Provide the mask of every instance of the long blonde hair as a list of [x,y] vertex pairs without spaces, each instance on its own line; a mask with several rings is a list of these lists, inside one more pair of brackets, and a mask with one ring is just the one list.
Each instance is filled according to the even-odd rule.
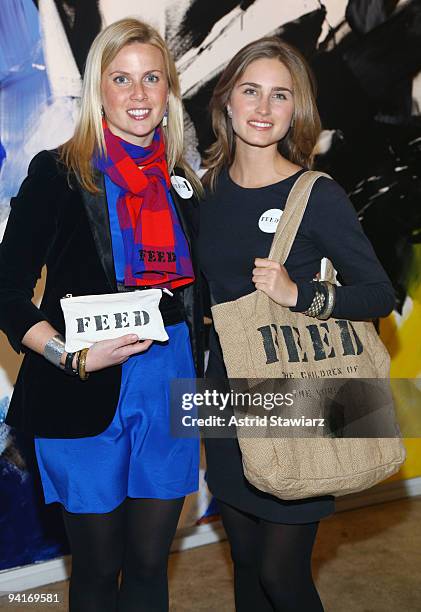
[[79,118],[72,138],[60,147],[60,158],[70,171],[74,173],[82,187],[93,193],[98,191],[94,179],[91,161],[95,151],[105,153],[106,148],[102,126],[101,76],[122,48],[134,42],[146,43],[155,46],[161,51],[164,61],[169,90],[168,109],[168,124],[163,129],[165,141],[167,162],[170,173],[176,165],[181,167],[198,195],[202,192],[201,184],[195,173],[186,162],[183,155],[183,143],[184,135],[183,112],[179,82],[175,64],[166,44],[160,35],[153,27],[134,18],[126,18],[113,23],[97,35],[88,53],[83,81]]
[[248,44],[237,53],[225,68],[214,90],[210,103],[212,125],[216,140],[207,150],[205,155],[204,166],[208,170],[203,179],[203,183],[214,190],[217,178],[222,168],[233,163],[235,152],[235,136],[231,122],[227,116],[227,107],[234,85],[252,62],[263,58],[278,59],[290,72],[293,84],[294,107],[293,123],[287,134],[278,144],[278,151],[290,161],[306,168],[312,168],[315,146],[321,130],[321,124],[315,100],[315,82],[309,66],[301,54],[294,48],[275,37],[265,37]]

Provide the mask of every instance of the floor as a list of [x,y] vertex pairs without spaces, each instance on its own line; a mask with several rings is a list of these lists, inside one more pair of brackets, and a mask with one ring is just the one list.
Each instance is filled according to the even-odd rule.
[[[315,547],[313,572],[326,612],[421,612],[421,497],[415,497],[336,514],[321,522]],[[172,554],[170,560],[170,574],[171,612],[233,612],[232,575],[227,541]],[[0,598],[0,610],[49,612],[67,609],[67,581],[31,590],[33,592],[58,594],[62,603],[43,606],[32,604],[11,605],[4,598]]]

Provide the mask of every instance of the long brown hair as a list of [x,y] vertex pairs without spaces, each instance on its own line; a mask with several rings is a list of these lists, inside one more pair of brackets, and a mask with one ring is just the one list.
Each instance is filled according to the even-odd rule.
[[202,192],[201,184],[197,176],[184,159],[183,152],[183,140],[184,136],[183,113],[179,81],[174,61],[163,39],[153,27],[134,18],[126,18],[113,23],[97,35],[89,51],[84,75],[79,118],[72,138],[60,147],[60,157],[69,170],[76,175],[82,187],[93,193],[98,191],[93,178],[92,157],[95,151],[105,152],[105,144],[102,126],[101,105],[101,76],[122,48],[134,42],[146,43],[157,47],[163,55],[169,89],[168,114],[168,124],[163,130],[165,140],[168,169],[170,173],[176,165],[182,168],[198,195]]
[[235,136],[231,122],[227,116],[227,107],[233,88],[246,69],[253,61],[264,58],[277,59],[288,69],[291,75],[293,85],[294,107],[293,124],[287,134],[278,144],[278,150],[283,157],[296,164],[306,168],[311,168],[313,162],[314,150],[321,128],[320,120],[315,100],[315,80],[307,63],[299,51],[276,37],[265,37],[248,44],[237,53],[225,68],[214,90],[210,103],[212,125],[216,140],[206,151],[204,165],[207,170],[202,182],[213,190],[222,167],[233,164],[235,152]]

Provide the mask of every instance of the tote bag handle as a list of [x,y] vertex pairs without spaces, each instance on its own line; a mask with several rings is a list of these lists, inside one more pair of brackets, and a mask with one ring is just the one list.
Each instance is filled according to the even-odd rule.
[[[294,184],[288,196],[285,207],[273,239],[269,255],[269,259],[284,264],[287,259],[294,241],[306,209],[313,186],[317,179],[321,177],[331,178],[328,174],[316,171],[307,171],[300,175]],[[321,270],[323,279],[331,282],[335,282],[335,273],[334,268],[330,260],[326,260],[325,270]]]

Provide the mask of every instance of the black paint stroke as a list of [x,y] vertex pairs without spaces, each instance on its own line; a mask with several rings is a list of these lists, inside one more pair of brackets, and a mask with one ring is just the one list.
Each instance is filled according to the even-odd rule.
[[54,0],[56,7],[64,28],[75,60],[80,73],[83,74],[86,58],[90,47],[95,37],[99,32],[101,28],[101,17],[99,11],[97,0]]
[[345,16],[346,20],[354,32],[362,33],[367,33],[387,20],[393,13],[399,1],[400,0],[349,0],[346,10]]
[[167,32],[169,35],[167,39],[170,47],[176,59],[180,57],[191,48],[199,48],[217,22],[237,7],[245,12],[256,0],[224,0],[224,2],[218,2],[206,0],[193,0],[180,24],[178,28]]
[[362,37],[358,38],[358,44],[353,45],[344,52],[344,59],[371,99],[377,100],[388,94],[393,86],[404,79],[413,79],[420,69],[421,63],[421,2],[417,0],[412,0],[389,19]]
[[292,45],[301,51],[308,61],[312,59],[316,53],[318,40],[321,34],[324,21],[326,17],[326,11],[325,7],[321,7],[302,16],[297,19],[283,25],[270,33],[277,36],[286,42]]
[[412,114],[412,80],[421,68],[421,4],[416,1],[410,1],[388,19],[380,12],[375,20],[378,25],[365,34],[351,32],[332,52],[320,54],[312,63],[320,85],[318,101],[324,126],[337,130],[331,150],[318,160],[319,167],[332,174],[347,190],[359,214],[366,232],[395,287],[399,312],[407,295],[407,272],[412,253],[412,244],[419,242],[421,225],[420,203],[421,197],[421,118]]

